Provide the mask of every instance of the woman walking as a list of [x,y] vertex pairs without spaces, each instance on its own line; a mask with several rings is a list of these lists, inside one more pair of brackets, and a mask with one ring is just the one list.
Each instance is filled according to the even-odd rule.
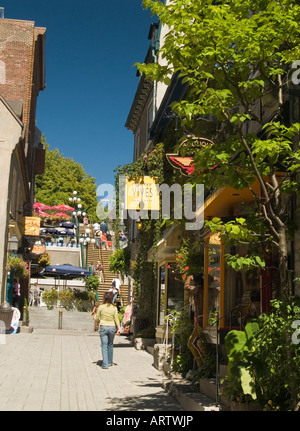
[[117,307],[113,303],[113,296],[112,292],[105,292],[103,299],[103,304],[99,306],[95,318],[95,323],[100,321],[99,332],[101,341],[102,357],[103,361],[102,366],[103,369],[108,369],[108,367],[113,365],[113,343],[115,334],[120,335],[120,329],[121,329],[119,320]]

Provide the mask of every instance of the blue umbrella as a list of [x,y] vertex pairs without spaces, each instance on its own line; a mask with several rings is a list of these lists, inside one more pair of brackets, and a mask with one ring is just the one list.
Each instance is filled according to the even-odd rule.
[[55,276],[62,277],[72,278],[81,277],[86,277],[90,275],[90,271],[86,270],[86,269],[68,264],[65,264],[61,265],[53,265],[47,266],[41,274],[41,275],[55,277]]

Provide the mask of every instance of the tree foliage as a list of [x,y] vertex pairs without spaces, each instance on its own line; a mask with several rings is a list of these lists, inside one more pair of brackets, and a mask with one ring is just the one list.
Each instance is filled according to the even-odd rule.
[[129,249],[127,248],[123,248],[121,249],[116,249],[112,255],[110,255],[109,260],[109,271],[112,273],[117,273],[121,272],[125,274],[129,274],[130,264],[130,256]]
[[[293,72],[292,63],[300,57],[300,6],[298,1],[266,1],[242,0],[216,1],[171,0],[167,2],[144,0],[144,5],[151,8],[153,14],[157,14],[161,22],[169,28],[159,53],[160,62],[153,64],[138,64],[138,68],[149,78],[169,83],[172,75],[177,74],[189,87],[186,97],[172,105],[173,111],[180,117],[182,125],[191,129],[199,124],[203,126],[201,136],[210,138],[214,143],[196,152],[194,159],[195,170],[192,179],[193,183],[203,183],[208,190],[228,186],[238,189],[248,188],[252,193],[255,204],[248,212],[249,217],[226,224],[221,220],[210,223],[209,227],[224,233],[224,240],[245,244],[249,251],[249,255],[244,257],[250,264],[250,253],[256,267],[265,265],[256,258],[262,257],[267,247],[275,246],[278,254],[281,286],[281,294],[290,296],[290,280],[288,268],[288,241],[291,235],[291,198],[298,188],[296,174],[300,167],[300,151],[298,147],[300,124],[295,121],[292,114],[294,107],[289,91]],[[228,262],[234,266],[237,258],[241,267],[243,256],[237,256]],[[254,193],[254,184],[259,186],[260,193]],[[210,134],[205,136],[209,124]]]
[[65,204],[72,206],[69,201],[69,197],[72,196],[73,191],[77,190],[77,196],[81,198],[82,207],[86,212],[89,219],[96,220],[96,210],[97,204],[96,187],[95,179],[85,172],[81,164],[77,163],[71,158],[67,158],[56,149],[50,149],[50,146],[44,141],[46,152],[45,170],[44,174],[36,176],[35,197],[37,202],[41,202],[50,206]]

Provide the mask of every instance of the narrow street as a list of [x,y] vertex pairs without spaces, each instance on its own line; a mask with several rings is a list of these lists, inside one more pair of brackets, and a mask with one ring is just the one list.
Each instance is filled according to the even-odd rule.
[[153,367],[153,357],[145,351],[137,351],[127,336],[115,337],[114,366],[107,370],[101,368],[100,338],[94,331],[90,313],[64,310],[62,330],[58,330],[58,309],[48,310],[43,307],[30,307],[30,325],[34,328],[33,332],[2,336],[0,347],[0,410],[5,411],[151,411],[183,411],[173,397],[167,394],[162,387],[162,374]]

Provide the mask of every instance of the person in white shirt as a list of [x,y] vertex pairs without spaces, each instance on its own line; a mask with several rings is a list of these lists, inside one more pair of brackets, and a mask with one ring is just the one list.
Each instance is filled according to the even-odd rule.
[[113,302],[114,303],[115,303],[121,287],[121,282],[118,278],[114,278],[112,281],[112,286],[110,290],[109,288],[109,291],[114,293]]
[[97,222],[93,224],[94,233],[96,234],[100,229],[100,224]]

